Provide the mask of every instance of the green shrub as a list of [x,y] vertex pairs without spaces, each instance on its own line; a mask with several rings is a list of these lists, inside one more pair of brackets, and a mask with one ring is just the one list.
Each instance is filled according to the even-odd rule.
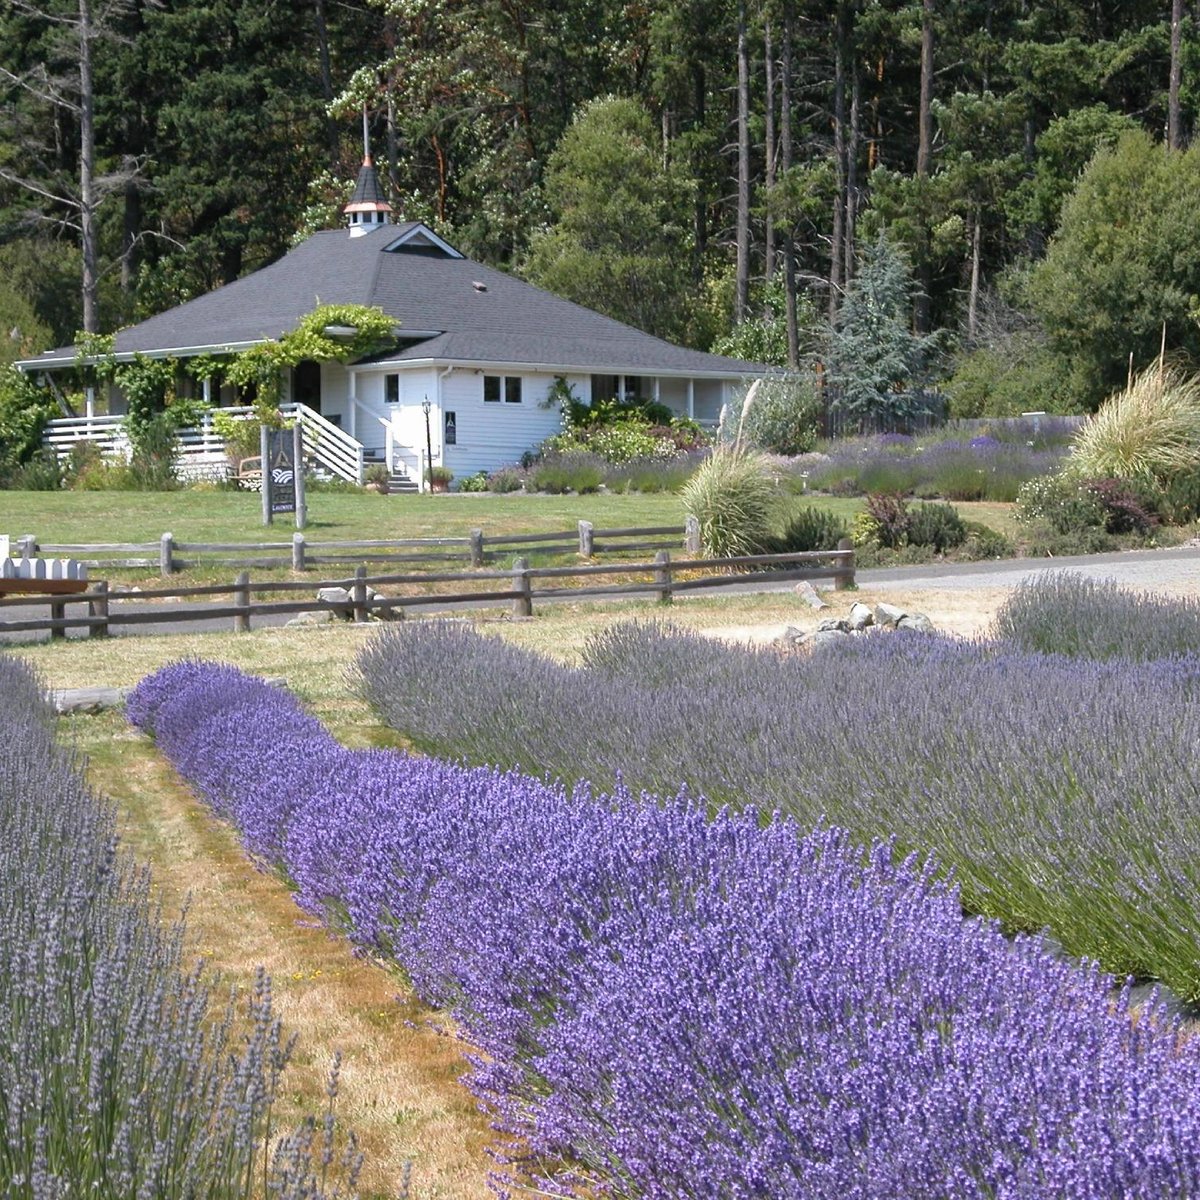
[[61,414],[48,390],[37,385],[13,366],[0,368],[0,467],[14,468],[31,461],[40,449],[42,432],[47,422]]
[[762,379],[753,399],[743,416],[743,436],[751,444],[767,452],[789,456],[810,452],[815,446],[822,413],[822,402],[817,393],[813,379],[808,375],[791,374]]
[[780,553],[806,552],[837,549],[839,541],[849,535],[845,521],[832,511],[813,506],[803,506],[790,513],[779,533],[772,536],[766,546],[767,552]]
[[1179,474],[1160,485],[1155,501],[1155,508],[1163,521],[1172,525],[1185,525],[1200,517],[1200,469]]
[[25,463],[11,464],[5,467],[0,463],[0,487],[29,491],[52,491],[60,489],[63,483],[63,475],[61,466],[54,452],[48,449],[37,450]]
[[488,473],[482,470],[463,478],[460,482],[458,488],[459,492],[480,493],[488,491]]
[[1137,533],[1147,534],[1160,523],[1155,508],[1155,496],[1130,481],[1119,479],[1099,479],[1084,481],[1083,485],[1099,502],[1104,514],[1104,529],[1111,534]]
[[1077,479],[1067,474],[1033,478],[1022,485],[1017,496],[1015,514],[1018,521],[1031,527],[1041,524],[1054,534],[1062,535],[1074,533],[1087,529],[1102,528],[1105,522],[1105,512],[1099,498]]
[[735,447],[718,447],[682,488],[681,493],[686,509],[698,519],[704,553],[711,557],[729,557],[759,552],[768,541],[776,494],[767,463],[758,453]]
[[1065,532],[1058,532],[1043,524],[1034,528],[1025,546],[1026,553],[1031,557],[1051,557],[1058,558],[1103,553],[1116,549],[1119,543],[1113,536],[1106,533],[1102,526],[1085,527]]
[[933,548],[935,552],[941,554],[963,544],[967,537],[968,531],[965,523],[957,510],[949,504],[920,502],[907,512],[906,540],[909,545]]
[[973,561],[1008,558],[1014,556],[1016,549],[1011,539],[986,525],[978,522],[965,521],[966,536],[960,547],[960,557]]

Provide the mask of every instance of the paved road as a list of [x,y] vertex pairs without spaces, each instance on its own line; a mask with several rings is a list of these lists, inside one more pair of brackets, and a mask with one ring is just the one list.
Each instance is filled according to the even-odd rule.
[[[874,591],[891,589],[909,591],[1012,587],[1048,570],[1068,570],[1096,578],[1112,579],[1128,587],[1192,587],[1200,591],[1200,546],[1179,547],[1053,559],[1015,559],[964,564],[954,563],[860,570],[856,573],[860,587]],[[153,623],[122,627],[114,620],[115,631],[123,634],[228,631],[232,625],[229,617],[185,623]],[[708,589],[707,594],[726,594],[791,591],[794,583],[731,583],[723,587]],[[112,606],[113,618],[131,608],[146,612],[170,612],[174,605],[122,601]],[[44,615],[45,607],[17,607],[0,610],[10,620]],[[0,643],[45,639],[48,635],[24,633],[0,634]],[[288,615],[254,617],[255,627],[285,624]],[[495,606],[495,602],[471,602],[452,606],[463,611]],[[84,631],[70,631],[69,636],[84,636]],[[447,606],[430,606],[444,611]]]

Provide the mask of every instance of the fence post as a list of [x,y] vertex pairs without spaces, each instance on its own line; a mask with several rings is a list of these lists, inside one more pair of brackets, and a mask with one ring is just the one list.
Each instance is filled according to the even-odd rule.
[[[50,605],[50,617],[52,621],[63,620],[66,615],[66,604],[61,601],[52,601]],[[50,636],[52,640],[66,639],[66,630],[60,627],[50,629]]]
[[90,626],[88,632],[88,638],[108,637],[109,633],[108,619],[109,615],[108,582],[101,580],[91,584],[90,590],[96,593],[95,598],[89,601],[89,616],[100,619],[100,624]]
[[305,554],[306,546],[304,534],[300,532],[294,532],[292,539],[292,571],[302,572],[306,569]]
[[236,606],[244,608],[245,612],[234,614],[234,632],[248,632],[250,628],[250,618],[249,609],[250,601],[249,574],[246,570],[237,575],[234,586],[234,601]]
[[173,553],[174,547],[173,534],[165,531],[160,538],[160,576],[169,577],[173,572]]
[[37,544],[35,535],[31,534],[27,534],[20,537],[17,543],[20,549],[22,560],[29,560],[34,557],[37,552]]
[[472,529],[469,536],[470,544],[470,566],[475,567],[482,567],[484,563],[484,536],[481,529]]
[[656,565],[654,573],[655,582],[659,587],[659,603],[664,604],[672,604],[672,575],[670,565],[670,556],[668,550],[661,550],[656,553],[654,561]]
[[700,523],[696,515],[688,514],[685,520],[685,537],[684,544],[685,552],[693,557],[699,557],[701,553],[701,544]]
[[355,576],[352,590],[353,610],[353,618],[355,623],[367,623],[368,617],[366,586],[366,566],[361,564],[355,569]]
[[841,538],[838,543],[838,551],[850,551],[850,556],[839,563],[839,569],[835,577],[834,590],[847,590],[855,587],[855,561],[853,553],[853,541],[849,538]]
[[514,598],[512,606],[512,617],[529,617],[533,615],[531,589],[531,584],[528,574],[528,560],[524,557],[516,557],[513,563],[513,589],[521,594]]
[[593,557],[594,551],[594,527],[592,523],[581,519],[578,523],[579,539],[579,555],[584,558],[589,559]]

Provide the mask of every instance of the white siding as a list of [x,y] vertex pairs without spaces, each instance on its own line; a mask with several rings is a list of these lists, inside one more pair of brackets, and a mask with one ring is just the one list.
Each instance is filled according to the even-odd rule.
[[[522,374],[522,398],[519,404],[483,401],[484,374],[501,374],[503,369],[457,368],[442,380],[442,410],[455,413],[457,445],[445,447],[443,460],[458,480],[481,470],[490,472],[503,465],[519,461],[522,454],[561,429],[561,415],[556,407],[542,407],[556,376],[550,373]],[[580,399],[589,397],[589,379],[584,376],[566,376]],[[435,437],[435,459],[440,434],[444,418],[439,416]]]

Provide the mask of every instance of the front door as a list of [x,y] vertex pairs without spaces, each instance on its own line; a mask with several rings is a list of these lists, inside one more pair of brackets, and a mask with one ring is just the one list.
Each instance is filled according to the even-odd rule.
[[293,400],[309,407],[320,414],[321,410],[321,364],[313,360],[303,360],[294,367],[292,373],[292,388]]

